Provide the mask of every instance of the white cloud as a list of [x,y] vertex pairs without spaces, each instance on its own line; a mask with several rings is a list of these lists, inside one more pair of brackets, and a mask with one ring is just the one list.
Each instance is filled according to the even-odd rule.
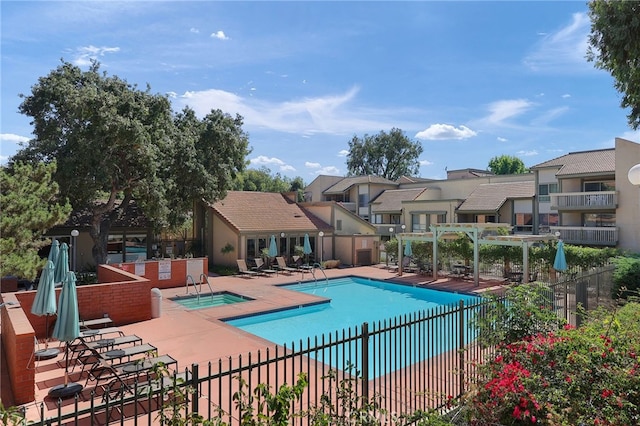
[[517,155],[525,157],[538,155],[538,152],[534,150],[526,151],[522,150],[517,152]]
[[508,140],[507,138],[501,137],[497,137],[497,140],[500,142],[507,142]]
[[195,28],[191,27],[193,28],[190,28],[190,32],[195,34],[199,34],[200,33],[199,29]]
[[3,133],[1,134],[0,135],[0,141],[5,142],[9,142],[13,143],[20,144],[28,142],[30,138],[14,134],[8,133]]
[[463,125],[457,128],[454,126],[447,124],[432,124],[431,126],[415,135],[416,138],[424,140],[446,140],[455,139],[459,140],[466,139],[476,136],[476,132]]
[[430,161],[426,160],[420,160],[419,163],[422,166],[426,166],[433,165],[434,163]]
[[295,172],[296,170],[293,166],[289,165],[282,165],[284,166],[280,166],[280,171],[285,172]]
[[[267,101],[254,96],[243,97],[231,92],[215,89],[201,91],[187,92],[178,100],[178,107],[189,106],[200,116],[204,116],[213,109],[220,109],[233,115],[240,114],[244,119],[245,127],[250,128],[266,129],[296,134],[302,137],[315,134],[348,135],[361,132],[379,131],[380,129],[398,127],[411,127],[413,124],[402,121],[405,114],[399,109],[388,110],[359,107],[354,104],[359,88],[355,87],[341,94],[331,95],[277,102]],[[395,116],[401,117],[395,120]]]
[[285,162],[277,158],[273,157],[262,156],[258,156],[258,157],[251,159],[250,162],[253,165],[275,165],[280,166],[285,164]]
[[342,150],[338,152],[338,156],[340,157],[344,157],[348,156],[349,152],[349,150]]
[[571,98],[571,95],[569,94],[563,94],[561,97],[565,99],[570,98]]
[[327,166],[315,171],[314,174],[318,175],[322,175],[341,176],[340,171],[337,167],[333,166]]
[[230,38],[225,35],[224,31],[219,30],[219,31],[216,32],[211,34],[210,36],[211,38],[215,38],[221,40],[229,40]]
[[502,100],[491,103],[488,107],[490,114],[483,120],[494,125],[502,125],[508,119],[522,114],[531,108],[534,104],[529,101],[524,99],[516,99],[514,100]]
[[166,93],[168,97],[174,99],[178,97],[177,93],[173,91],[170,91]]
[[635,130],[637,131],[629,131],[625,132],[620,136],[618,137],[628,140],[638,143],[640,143],[640,130]]
[[116,53],[120,51],[120,47],[108,47],[104,46],[100,47],[90,45],[88,46],[80,47],[76,49],[75,56],[73,63],[78,66],[86,66],[90,65],[92,60],[96,60],[100,57],[104,57],[107,53]]
[[562,115],[568,111],[569,111],[569,107],[558,107],[545,112],[541,115],[532,120],[531,124],[538,126],[546,126],[550,122],[554,120]]
[[532,51],[523,60],[524,64],[535,71],[575,71],[576,69],[593,70],[594,68],[585,58],[588,46],[588,37],[590,30],[590,19],[586,13],[576,13],[572,15],[572,20],[564,27],[556,31],[551,32],[540,40]]
[[310,162],[305,162],[305,166],[309,168],[313,168],[316,169],[321,167],[321,165],[320,163]]

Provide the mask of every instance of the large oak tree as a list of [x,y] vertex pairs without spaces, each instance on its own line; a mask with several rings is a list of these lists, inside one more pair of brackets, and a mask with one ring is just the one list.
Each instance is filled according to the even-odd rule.
[[32,118],[34,138],[13,160],[50,162],[57,161],[58,169],[54,176],[60,187],[61,195],[69,198],[74,210],[88,209],[92,216],[90,234],[94,242],[93,257],[97,264],[105,263],[107,256],[107,242],[111,224],[122,215],[134,199],[149,220],[157,226],[178,226],[185,221],[196,199],[211,202],[223,197],[236,173],[244,169],[248,152],[248,136],[243,132],[241,116],[232,117],[219,111],[213,111],[200,121],[189,108],[175,115],[166,96],[151,93],[150,88],[142,90],[120,78],[100,72],[98,63],[93,63],[87,71],[64,61],[60,66],[42,78],[32,87],[30,95],[24,95],[19,111]]
[[391,180],[396,180],[404,175],[411,176],[417,175],[419,171],[419,157],[423,151],[422,145],[418,142],[411,141],[400,129],[394,128],[388,133],[382,131],[376,135],[365,135],[361,138],[355,135],[349,143],[349,152],[347,159],[348,174],[352,176],[365,175],[372,175],[382,177]]
[[615,81],[614,86],[622,95],[621,108],[629,108],[628,123],[634,129],[638,129],[640,125],[640,2],[636,1],[606,0],[592,0],[589,4],[589,15],[592,21],[587,60],[594,62],[595,67],[610,72]]

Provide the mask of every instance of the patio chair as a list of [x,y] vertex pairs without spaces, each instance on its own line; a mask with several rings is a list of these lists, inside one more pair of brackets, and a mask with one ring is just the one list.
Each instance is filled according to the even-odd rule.
[[276,258],[277,263],[277,267],[280,271],[289,273],[290,274],[299,270],[296,268],[291,267],[287,266],[285,259],[281,256],[277,257]]
[[243,259],[237,259],[237,265],[239,270],[239,274],[242,276],[247,276],[249,277],[258,275],[258,273],[248,268],[245,260]]
[[277,271],[268,267],[261,258],[258,258],[254,259],[256,266],[256,267],[252,269],[259,274],[270,275],[275,274],[278,272]]

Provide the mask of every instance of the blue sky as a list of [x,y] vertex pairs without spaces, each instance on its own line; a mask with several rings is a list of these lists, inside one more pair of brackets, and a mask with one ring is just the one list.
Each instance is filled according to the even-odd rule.
[[157,93],[169,94],[175,111],[190,105],[201,117],[213,108],[243,116],[251,147],[250,168],[265,167],[289,177],[301,176],[308,184],[319,174],[345,175],[347,146],[352,137],[400,128],[410,139],[422,142],[420,177],[445,178],[447,169],[485,168],[492,157],[504,154],[518,156],[528,166],[574,151],[613,147],[615,136],[640,142],[640,132],[631,132],[609,73],[597,70],[584,58],[590,26],[586,2],[482,2],[209,2],[115,2],[1,1],[1,155],[2,163],[32,136],[28,117],[18,114],[19,93],[29,94],[32,84],[58,66],[61,58],[86,68],[92,57],[101,62],[102,70]]

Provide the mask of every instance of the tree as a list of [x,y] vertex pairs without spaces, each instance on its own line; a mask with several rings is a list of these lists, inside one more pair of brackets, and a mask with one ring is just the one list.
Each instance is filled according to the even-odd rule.
[[3,275],[14,275],[31,280],[35,279],[38,271],[44,263],[38,255],[38,250],[50,243],[41,237],[50,228],[67,220],[72,208],[67,201],[63,201],[58,197],[59,189],[57,184],[51,180],[56,170],[56,162],[47,165],[41,163],[33,165],[20,163],[13,164],[12,168],[0,167],[0,210],[2,214],[0,218],[0,269]]
[[296,192],[298,201],[303,201],[303,192],[305,185],[301,177],[297,177],[292,179],[286,176],[281,176],[279,172],[272,176],[270,169],[264,166],[258,169],[248,169],[238,175],[233,184],[233,189],[239,191],[279,192]]
[[591,0],[589,4],[589,15],[592,23],[587,54],[587,59],[595,64],[596,68],[609,71],[615,80],[614,86],[622,94],[621,107],[631,109],[627,117],[629,125],[634,129],[638,129],[640,125],[640,3],[636,1],[598,0]]
[[167,96],[150,93],[150,87],[143,91],[119,78],[99,73],[99,64],[95,61],[86,72],[73,65],[64,62],[47,76],[40,78],[29,96],[22,95],[21,113],[33,118],[35,138],[13,158],[18,160],[50,162],[57,159],[58,168],[54,178],[59,184],[62,195],[69,198],[74,210],[89,209],[92,215],[90,233],[94,242],[93,257],[97,264],[105,263],[107,256],[107,242],[111,224],[135,201],[150,222],[159,228],[164,225],[178,226],[186,220],[196,198],[210,203],[224,195],[236,173],[244,168],[249,140],[241,129],[242,119],[238,115],[234,118],[214,110],[201,121],[188,109],[174,116]]
[[363,175],[373,175],[383,177],[390,180],[396,180],[404,175],[418,175],[419,165],[418,159],[423,151],[422,145],[418,142],[414,142],[407,138],[400,129],[394,128],[388,133],[382,131],[373,137],[365,134],[362,139],[355,135],[349,143],[349,152],[347,159],[348,174],[352,176]]
[[497,175],[518,174],[523,174],[528,172],[522,160],[516,157],[507,155],[502,155],[491,158],[488,165],[490,171]]

